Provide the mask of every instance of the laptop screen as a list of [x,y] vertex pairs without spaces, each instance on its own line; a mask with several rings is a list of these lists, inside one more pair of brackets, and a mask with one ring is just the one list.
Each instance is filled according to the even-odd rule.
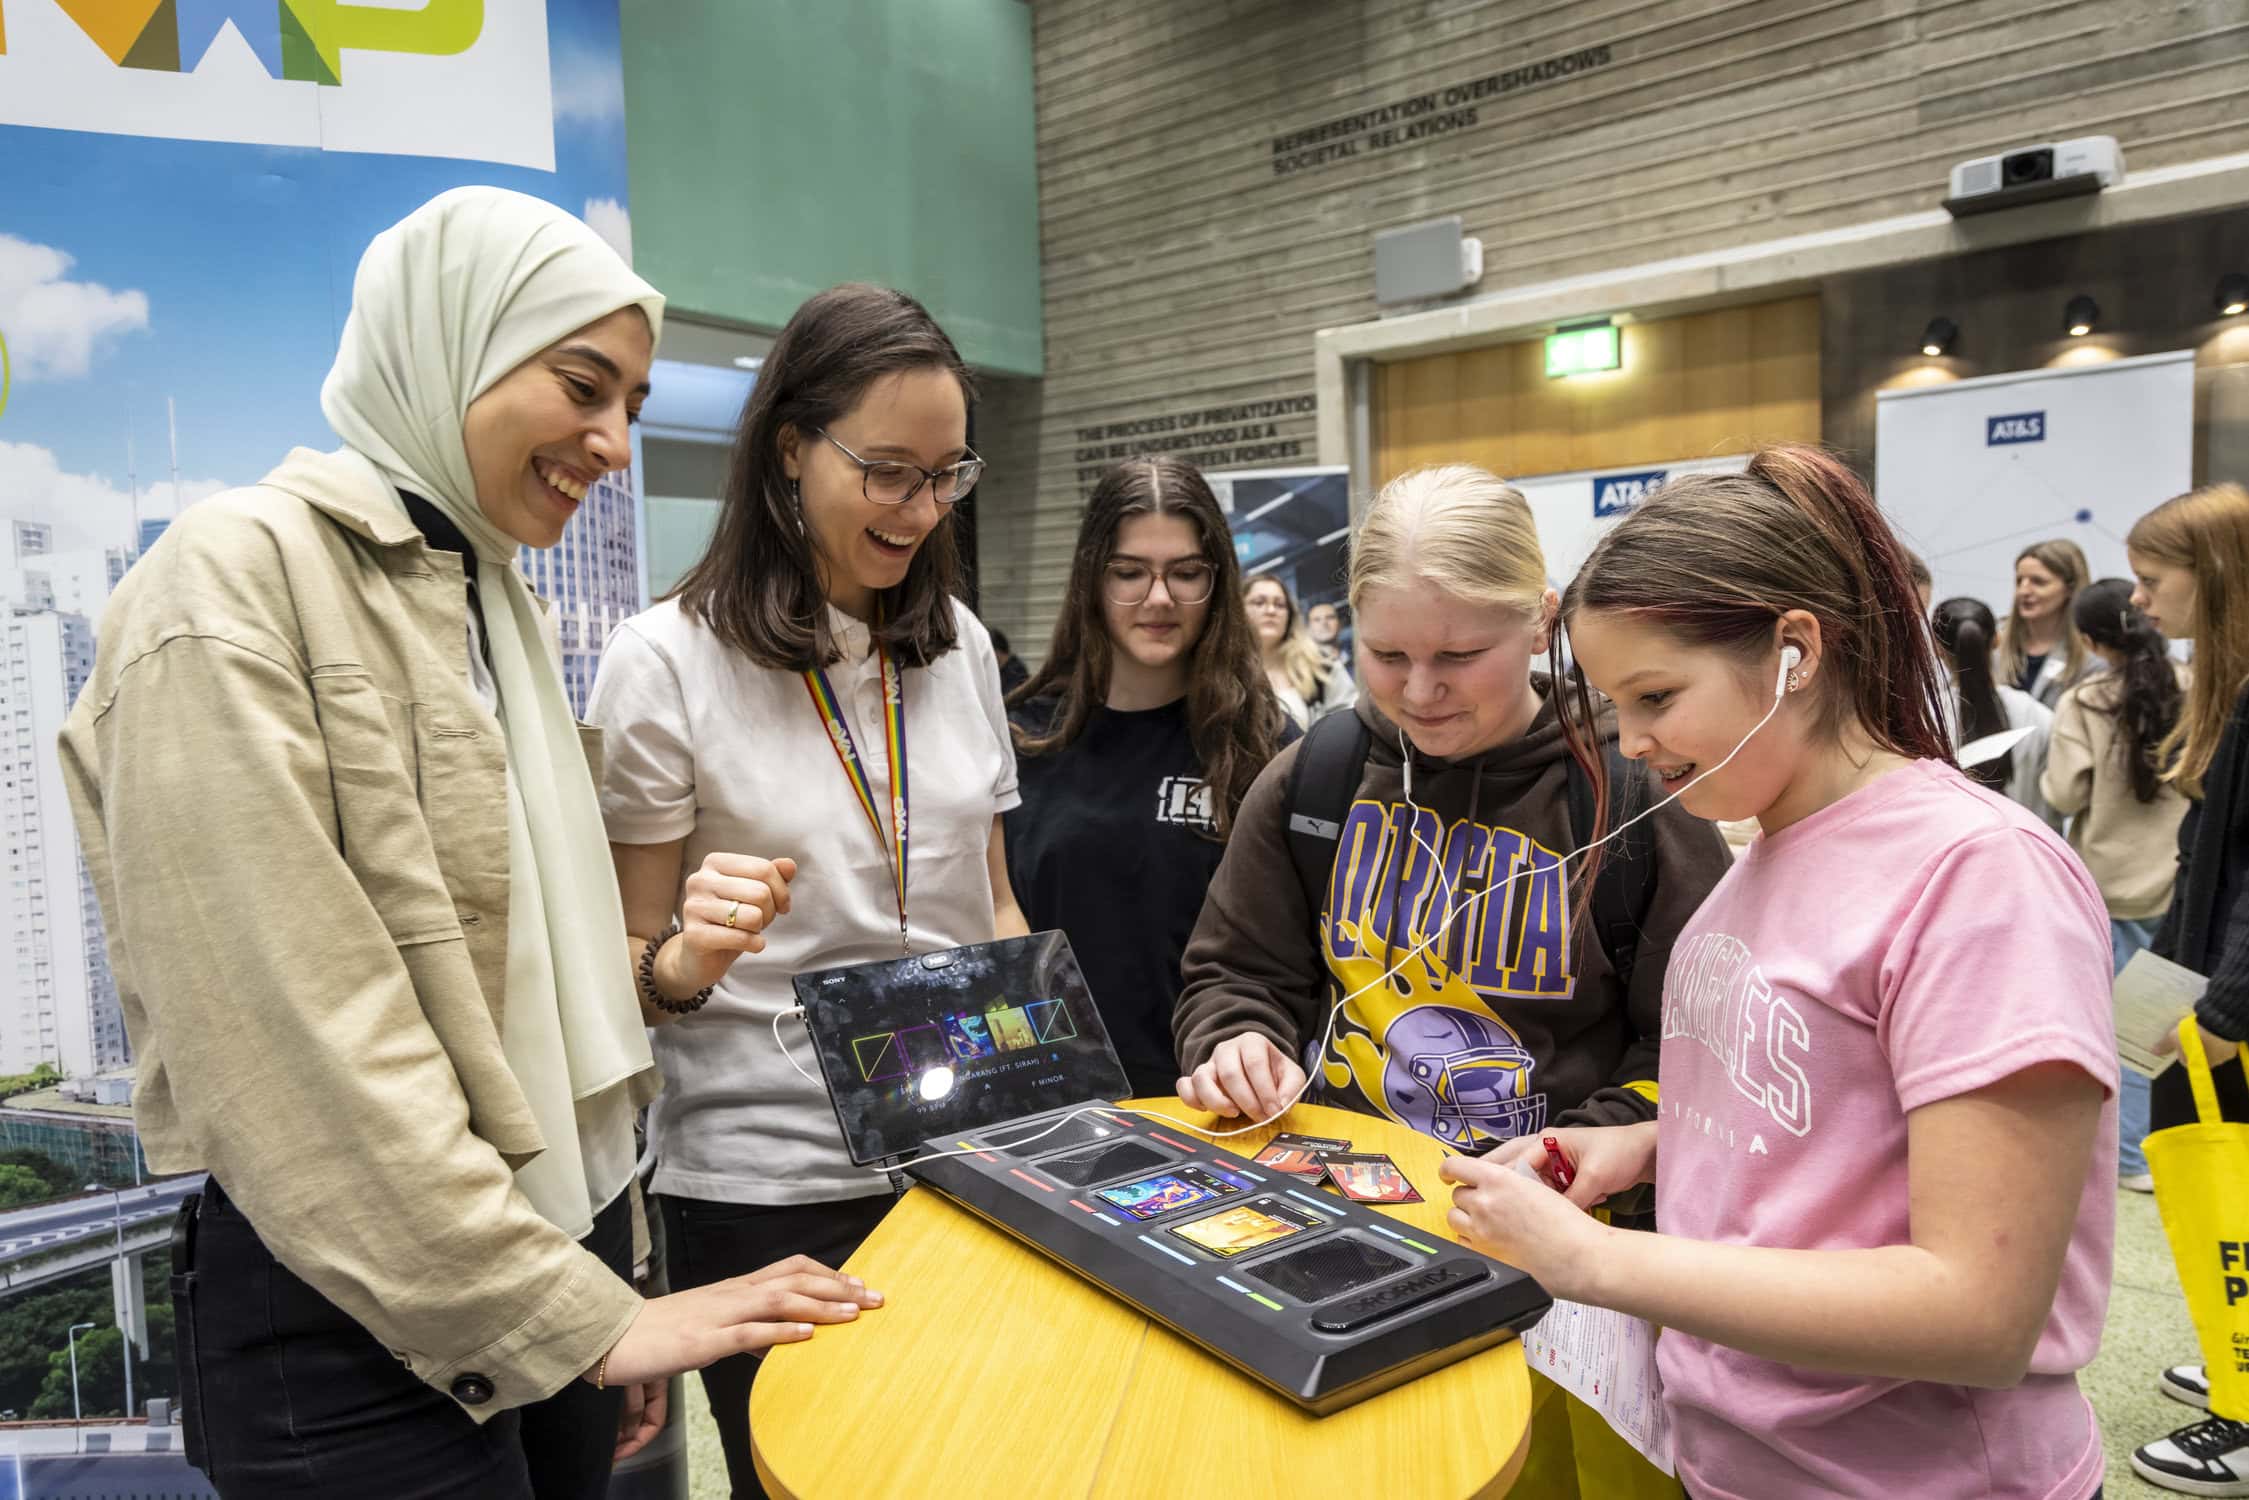
[[793,980],[819,1064],[853,1161],[866,1164],[914,1152],[925,1140],[981,1130],[1008,1120],[1069,1105],[1124,1099],[1130,1088],[1064,934],[1053,931],[862,965],[801,973]]

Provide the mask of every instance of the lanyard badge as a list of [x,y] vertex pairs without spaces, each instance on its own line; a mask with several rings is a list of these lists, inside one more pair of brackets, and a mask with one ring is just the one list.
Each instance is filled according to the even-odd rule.
[[882,683],[884,747],[891,775],[890,826],[885,828],[875,791],[836,693],[823,668],[812,668],[802,674],[836,755],[862,811],[891,867],[902,952],[910,951],[907,920],[908,820],[909,792],[902,674],[886,648],[876,647]]

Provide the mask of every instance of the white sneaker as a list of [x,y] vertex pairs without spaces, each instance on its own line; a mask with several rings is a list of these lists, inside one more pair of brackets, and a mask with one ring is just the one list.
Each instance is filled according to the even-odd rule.
[[2249,1497],[2249,1424],[2211,1417],[2134,1451],[2130,1460],[2134,1471],[2154,1485],[2179,1493],[2212,1497]]
[[2154,1189],[2152,1173],[2142,1172],[2137,1174],[2122,1176],[2118,1179],[2119,1189],[2150,1195]]
[[2162,1372],[2158,1380],[2158,1390],[2169,1398],[2206,1411],[2209,1409],[2209,1387],[2204,1365],[2198,1362],[2172,1366]]

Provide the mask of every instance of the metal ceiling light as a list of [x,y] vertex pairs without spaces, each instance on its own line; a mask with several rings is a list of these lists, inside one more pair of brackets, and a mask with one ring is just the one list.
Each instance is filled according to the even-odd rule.
[[2217,285],[2215,299],[2220,315],[2228,317],[2235,316],[2249,310],[2249,276],[2241,273],[2229,273],[2221,277]]
[[1931,319],[1924,330],[1921,340],[1921,352],[1926,356],[1933,358],[1949,353],[1955,342],[1959,331],[1954,321],[1947,317],[1940,315]]
[[2082,337],[2093,331],[2099,316],[2098,306],[2090,296],[2080,294],[2069,301],[2065,308],[2064,326],[2068,335],[2072,337]]

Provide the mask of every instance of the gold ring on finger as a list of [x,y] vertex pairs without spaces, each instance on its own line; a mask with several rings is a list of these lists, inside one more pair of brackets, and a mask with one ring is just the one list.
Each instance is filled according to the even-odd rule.
[[735,928],[737,924],[737,916],[742,903],[738,900],[730,901],[724,920],[724,925],[730,929]]

